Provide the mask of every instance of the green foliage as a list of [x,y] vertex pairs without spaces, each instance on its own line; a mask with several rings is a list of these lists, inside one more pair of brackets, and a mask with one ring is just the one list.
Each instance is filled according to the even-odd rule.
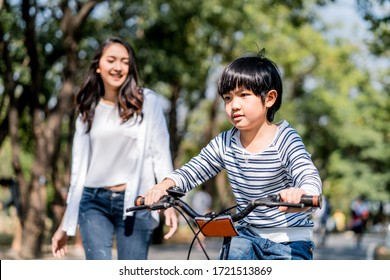
[[[1,160],[0,165],[0,178],[13,178],[14,176],[14,171],[12,165],[12,157],[11,144],[9,140],[9,138],[7,138],[3,143],[0,149],[0,156]],[[26,176],[27,180],[30,176],[30,171],[33,160],[33,158],[32,154],[27,151],[21,151],[21,165],[22,171]]]
[[7,139],[7,141],[5,141],[1,147],[0,152],[1,163],[0,166],[0,177],[5,178],[12,178],[13,176],[13,171],[11,163],[12,162],[12,158],[11,151],[10,143]]
[[[283,104],[276,116],[277,120],[286,119],[299,131],[323,179],[325,193],[334,205],[347,205],[357,194],[364,193],[374,200],[388,200],[390,191],[390,131],[389,70],[364,69],[355,62],[360,53],[359,47],[342,40],[331,44],[313,25],[317,19],[313,11],[318,3],[325,5],[330,1],[309,1],[293,0],[289,1],[221,0],[195,1],[169,0],[126,0],[122,1],[100,1],[76,35],[81,39],[77,50],[80,66],[75,80],[80,81],[95,49],[102,40],[109,36],[123,36],[135,47],[144,84],[160,93],[170,100],[174,88],[178,88],[180,93],[176,106],[184,112],[182,120],[173,120],[184,124],[178,132],[182,138],[178,162],[184,163],[199,151],[207,142],[204,137],[211,125],[221,131],[231,128],[221,107],[215,123],[210,124],[210,115],[217,79],[222,67],[235,58],[250,53],[257,53],[264,47],[267,55],[279,65],[284,83]],[[68,60],[64,55],[64,35],[60,20],[62,14],[58,1],[48,1],[47,5],[38,6],[36,27],[40,62],[44,83],[39,99],[44,118],[56,103],[65,74],[63,70]],[[4,34],[1,41],[7,41],[12,62],[13,76],[18,89],[16,94],[28,91],[31,87],[31,74],[27,68],[29,59],[23,36],[24,27],[19,4],[1,10],[0,27]],[[33,128],[31,114],[26,108],[20,115],[19,133],[26,158],[23,165],[28,168],[36,144],[31,142]],[[7,175],[11,173],[9,143],[3,142],[0,151],[1,158],[0,171]],[[0,98],[7,108],[10,93],[3,91],[5,64],[0,59]],[[388,58],[386,39],[378,35],[374,52]],[[388,30],[388,18],[376,18],[375,22],[380,29],[372,31],[374,35],[383,34]],[[64,126],[62,144],[72,132]],[[72,1],[71,9],[86,1]],[[0,113],[0,121],[6,117],[6,109]],[[211,88],[213,94],[205,94]]]

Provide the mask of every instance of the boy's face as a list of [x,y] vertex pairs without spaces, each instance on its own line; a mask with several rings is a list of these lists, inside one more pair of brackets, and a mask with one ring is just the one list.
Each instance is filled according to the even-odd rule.
[[235,127],[241,131],[245,131],[256,130],[260,128],[267,120],[266,116],[267,108],[272,106],[276,99],[271,96],[270,95],[271,90],[267,95],[265,102],[262,102],[261,97],[256,95],[253,91],[244,89],[237,89],[228,93],[222,95],[225,105],[225,111],[229,120]]

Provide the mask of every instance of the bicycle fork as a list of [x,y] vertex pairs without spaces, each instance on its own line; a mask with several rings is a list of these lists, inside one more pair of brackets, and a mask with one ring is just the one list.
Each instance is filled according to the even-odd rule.
[[223,243],[220,258],[222,260],[227,260],[228,258],[230,247],[232,237],[228,236],[227,236],[223,238]]

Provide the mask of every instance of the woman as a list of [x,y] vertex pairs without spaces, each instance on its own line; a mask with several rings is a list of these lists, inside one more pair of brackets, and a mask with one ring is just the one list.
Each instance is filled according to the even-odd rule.
[[[76,97],[77,107],[79,114],[76,124],[76,130],[73,143],[71,181],[67,201],[67,207],[61,224],[52,239],[52,251],[54,256],[60,257],[66,255],[66,243],[69,236],[75,235],[77,224],[79,224],[86,259],[110,259],[115,234],[118,259],[146,259],[153,230],[158,224],[158,217],[146,210],[126,217],[125,209],[132,206],[135,197],[143,193],[157,181],[173,170],[169,147],[169,136],[164,116],[156,93],[139,85],[139,76],[134,52],[131,46],[119,38],[109,38],[97,49],[88,73]],[[177,217],[172,209],[165,211],[166,222],[171,228],[164,238],[170,238],[177,229]]]

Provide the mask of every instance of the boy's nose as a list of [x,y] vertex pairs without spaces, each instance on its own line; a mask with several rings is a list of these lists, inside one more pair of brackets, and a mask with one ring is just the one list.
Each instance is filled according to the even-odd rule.
[[237,110],[241,108],[241,106],[239,100],[235,98],[233,98],[231,104],[233,105],[231,105],[233,110]]

